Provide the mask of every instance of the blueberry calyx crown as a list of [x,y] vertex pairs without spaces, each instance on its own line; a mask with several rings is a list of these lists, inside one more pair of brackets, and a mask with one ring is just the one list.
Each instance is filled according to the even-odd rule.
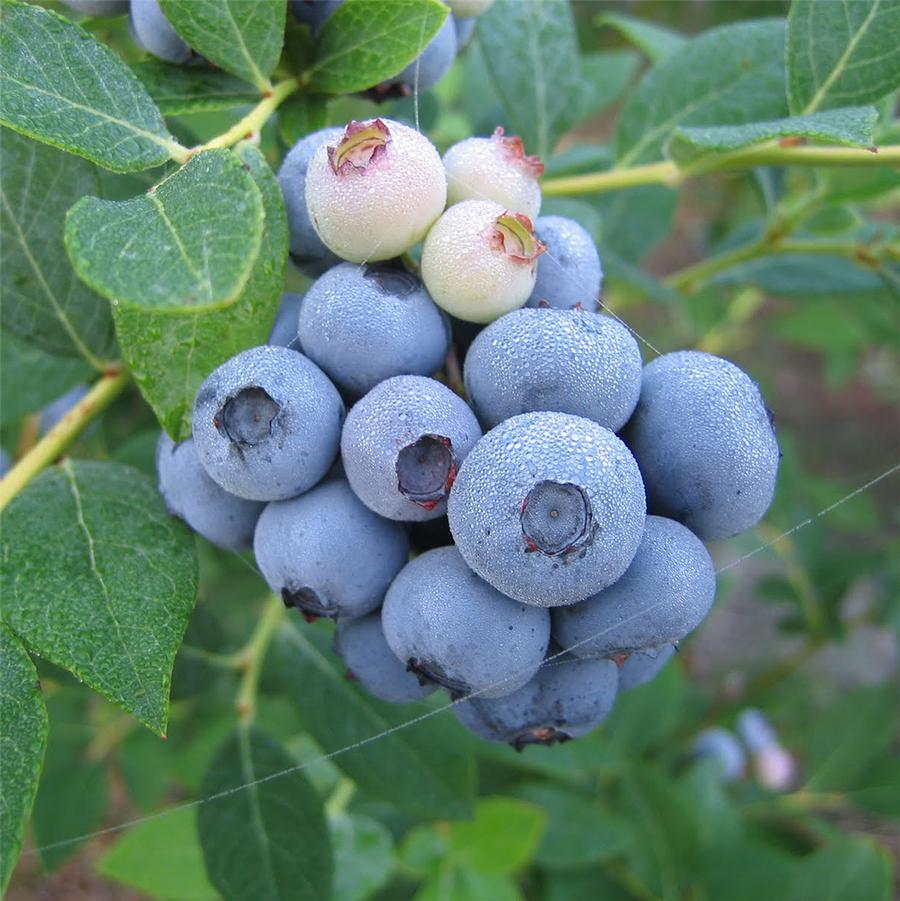
[[282,601],[287,609],[295,608],[299,610],[307,622],[312,622],[320,618],[328,618],[333,619],[337,617],[337,607],[324,598],[315,590],[307,586],[302,586],[297,588],[283,587],[281,591]]
[[553,726],[543,726],[529,729],[515,736],[509,743],[519,754],[529,745],[538,744],[548,746],[555,743],[562,744],[572,739],[571,735]]
[[538,155],[525,155],[523,140],[516,135],[505,136],[503,126],[497,126],[494,131],[491,140],[498,143],[509,160],[514,164],[525,170],[534,178],[539,178],[544,173],[544,165]]
[[542,480],[535,484],[523,501],[520,514],[520,521],[527,552],[541,552],[548,556],[566,557],[591,543],[594,529],[590,500],[582,487],[571,483],[562,483],[550,480]]
[[546,250],[546,246],[535,236],[532,222],[529,217],[521,213],[515,213],[506,211],[495,220],[490,236],[492,246],[514,261],[522,263],[531,264]]
[[340,175],[357,170],[364,170],[384,153],[387,145],[392,139],[389,129],[381,119],[377,119],[367,122],[351,121],[347,126],[339,143],[335,146],[327,146],[327,152],[329,163],[334,174]]
[[235,444],[250,447],[260,444],[271,435],[273,422],[280,411],[281,407],[262,387],[251,386],[241,390],[233,396],[228,398],[213,419],[213,423],[217,430]]
[[425,434],[412,443],[402,448],[398,454],[395,466],[400,493],[409,500],[427,510],[431,510],[447,497],[456,477],[458,466],[450,439],[441,435]]
[[446,689],[454,700],[470,693],[471,689],[469,685],[462,680],[451,678],[439,664],[410,657],[407,663],[407,671],[414,674],[422,686],[436,684]]
[[388,263],[384,264],[366,264],[363,277],[376,283],[383,293],[396,297],[406,297],[416,292],[419,286],[418,280],[414,275],[398,265]]

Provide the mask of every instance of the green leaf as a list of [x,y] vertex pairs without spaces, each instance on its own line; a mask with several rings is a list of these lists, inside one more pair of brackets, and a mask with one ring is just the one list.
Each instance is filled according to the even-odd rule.
[[169,901],[209,901],[219,896],[206,877],[202,851],[196,829],[196,811],[192,808],[176,808],[157,818],[148,820],[128,830],[96,863],[97,872],[103,876],[151,896]]
[[823,3],[816,0],[792,0],[788,20],[787,41],[788,95],[790,111],[807,114],[818,110],[866,104],[886,96],[900,85],[900,0],[847,0]]
[[638,264],[669,235],[679,200],[678,191],[659,185],[647,185],[614,192],[599,196],[594,204],[600,214],[601,222],[597,243],[603,260],[606,252],[610,250],[626,262]]
[[680,165],[689,164],[712,154],[734,151],[775,138],[798,136],[828,143],[857,146],[871,146],[878,112],[874,107],[852,107],[764,122],[757,122],[733,126],[686,127],[676,129],[671,136],[667,148],[667,154]]
[[362,901],[370,897],[387,883],[394,868],[393,839],[390,832],[378,821],[366,816],[357,814],[342,814],[331,820],[331,833],[335,859],[334,876],[334,898],[338,901]]
[[792,882],[787,885],[782,896],[785,900],[813,898],[819,901],[887,901],[892,897],[892,863],[888,852],[873,841],[862,838],[838,838],[805,859],[801,865]]
[[286,145],[292,146],[303,137],[311,132],[324,128],[327,123],[327,96],[318,94],[300,93],[292,96],[279,107],[278,114],[278,127],[280,136]]
[[95,168],[89,163],[4,129],[0,134],[0,289],[3,297],[2,320],[4,328],[49,354],[81,358],[98,367],[114,353],[115,343],[108,304],[79,280],[66,256],[61,233],[67,209],[82,196],[99,191]]
[[217,366],[241,350],[265,342],[278,307],[288,250],[288,232],[282,194],[276,178],[260,152],[250,144],[239,144],[235,152],[261,194],[265,216],[261,248],[238,301],[225,309],[190,311],[175,313],[117,305],[113,311],[122,353],[142,392],[165,430],[177,441],[189,435],[194,396],[204,378]]
[[324,93],[350,93],[365,90],[397,74],[416,58],[440,29],[450,10],[437,0],[347,0],[329,17],[318,38],[315,63],[309,71],[309,85],[312,90]]
[[630,843],[631,836],[622,820],[603,810],[597,800],[578,792],[549,784],[534,784],[523,786],[521,796],[540,807],[549,817],[549,824],[535,856],[536,862],[548,868],[576,867],[603,861],[619,856]]
[[632,901],[633,896],[615,882],[609,873],[598,867],[552,870],[545,874],[542,884],[544,901],[602,901]]
[[[756,901],[780,898],[798,870],[797,858],[780,849],[751,840],[742,834],[736,837],[728,836],[725,841],[714,843],[705,850],[703,876],[707,898],[731,901]],[[802,896],[794,896],[784,901],[797,901]]]
[[415,896],[415,901],[489,901],[522,901],[523,896],[514,880],[504,873],[479,873],[450,865],[446,865],[430,877]]
[[227,109],[255,102],[259,99],[259,92],[244,81],[220,70],[199,66],[180,66],[153,59],[149,59],[132,65],[133,70],[163,114],[168,115],[187,114]]
[[449,835],[449,852],[454,862],[465,869],[488,874],[511,873],[522,868],[529,862],[547,826],[547,818],[539,806],[509,798],[495,797],[481,799],[476,803],[474,820],[457,822],[452,825]]
[[3,368],[3,374],[0,380],[0,425],[12,422],[37,411],[78,384],[84,382],[92,372],[92,368],[82,360],[50,356],[34,346],[4,331],[0,331],[0,358]]
[[672,55],[683,47],[687,40],[684,36],[654,23],[623,14],[609,13],[597,17],[598,26],[606,25],[616,30],[637,47],[654,63],[658,62]]
[[67,214],[65,226],[66,248],[79,277],[116,304],[174,311],[226,306],[238,299],[246,284],[260,247],[265,212],[258,187],[235,154],[228,150],[214,150],[201,153],[144,195],[125,201],[108,201],[93,197],[82,198]]
[[244,0],[160,0],[160,4],[167,18],[181,37],[195,50],[214,64],[265,92],[272,87],[269,79],[280,57],[285,27],[286,0],[266,0],[262,2],[248,2]]
[[135,729],[120,742],[116,749],[116,761],[129,795],[140,810],[148,812],[154,809],[164,796],[172,776],[173,760],[169,742],[162,741],[159,737],[145,730]]
[[577,121],[592,117],[619,100],[631,82],[639,66],[639,57],[631,51],[613,51],[584,55],[581,60],[581,78],[578,94],[578,110]]
[[0,9],[0,122],[25,135],[79,155],[113,171],[128,172],[158,166],[184,151],[166,129],[162,116],[135,75],[116,54],[77,25],[54,12],[10,0],[4,0]]
[[561,98],[576,98],[584,96],[575,26],[570,6],[549,0],[526,2],[519,0],[496,0],[489,11],[478,20],[477,38],[498,95],[511,126],[522,138],[528,152],[548,158],[561,135],[578,120],[580,102],[561,102]]
[[285,628],[279,635],[279,656],[285,689],[298,708],[309,732],[328,754],[362,742],[362,746],[336,755],[333,762],[373,796],[389,801],[403,810],[422,817],[461,817],[470,815],[474,788],[474,766],[467,741],[448,710],[382,736],[382,734],[429,710],[422,705],[391,705],[371,698],[345,679],[340,663],[329,649],[327,637],[318,629]]
[[167,514],[152,481],[131,468],[110,463],[68,460],[42,473],[2,513],[2,571],[3,618],[34,652],[65,668],[162,735],[166,728],[171,670],[198,589],[194,538],[181,522]]
[[25,830],[35,797],[47,742],[48,717],[35,668],[26,650],[6,626],[0,624],[0,721],[3,725],[0,735],[0,845],[0,895],[4,894],[23,843]]
[[781,19],[742,22],[714,28],[692,39],[649,71],[630,95],[622,111],[616,135],[617,156],[620,166],[659,160],[668,137],[679,126],[708,124],[732,125],[780,118],[787,115],[784,85],[784,65],[782,55],[773,49],[784,45],[784,23]]
[[298,764],[279,744],[255,727],[239,726],[211,762],[201,789],[202,797],[224,795],[199,807],[198,816],[199,833],[209,879],[225,899],[310,899],[316,901],[330,896],[333,870],[332,849],[322,803],[306,776],[297,770],[272,778]]

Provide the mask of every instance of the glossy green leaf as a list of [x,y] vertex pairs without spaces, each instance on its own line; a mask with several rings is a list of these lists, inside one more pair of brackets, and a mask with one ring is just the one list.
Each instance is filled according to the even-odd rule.
[[135,729],[120,742],[116,750],[116,763],[130,797],[141,811],[150,812],[157,806],[164,796],[172,776],[174,757],[171,750],[171,744],[146,730]]
[[866,104],[884,97],[900,85],[900,0],[842,0],[822,3],[815,0],[792,0],[788,20],[787,43],[788,96],[791,112],[807,114],[819,110]]
[[586,867],[547,871],[542,881],[543,897],[544,901],[611,901],[632,901],[633,897],[620,885],[612,877],[607,871],[599,867]]
[[511,873],[525,866],[531,858],[547,826],[547,818],[539,806],[510,798],[495,797],[480,799],[476,804],[474,821],[459,821],[452,825],[449,835],[449,854],[460,867],[482,873]]
[[678,191],[659,185],[647,185],[614,192],[599,196],[593,203],[600,215],[600,227],[597,242],[603,260],[607,251],[612,251],[625,261],[638,264],[670,234],[679,200]]
[[770,121],[731,126],[682,127],[677,129],[670,138],[666,153],[680,165],[692,163],[709,155],[734,151],[776,138],[787,137],[802,137],[826,143],[856,146],[871,146],[878,111],[873,107],[852,107]]
[[256,727],[238,726],[210,763],[201,791],[204,798],[228,793],[199,807],[198,828],[209,880],[225,899],[282,899],[319,901],[331,895],[333,867],[331,841],[321,801],[304,773],[295,771],[270,779],[298,764],[280,745]]
[[194,540],[184,524],[167,514],[153,482],[136,471],[118,464],[68,461],[45,471],[2,512],[2,570],[3,618],[34,652],[67,669],[160,734],[165,732],[172,664],[196,596],[197,578]]
[[0,134],[0,290],[3,296],[2,317],[3,327],[48,354],[80,358],[98,366],[114,353],[115,343],[108,303],[78,279],[65,253],[62,231],[67,209],[81,197],[99,190],[95,167],[85,161],[4,129]]
[[4,331],[0,331],[0,358],[3,368],[3,374],[0,380],[0,424],[12,422],[37,411],[78,384],[86,381],[92,372],[92,368],[85,362],[79,359],[50,356],[33,345]]
[[708,124],[733,125],[782,118],[788,113],[785,97],[783,56],[777,49],[784,43],[784,23],[780,19],[741,22],[711,29],[692,39],[649,71],[630,95],[619,120],[616,137],[617,156],[620,166],[660,160],[668,136],[679,126]]
[[615,29],[637,47],[654,63],[659,62],[682,48],[688,39],[683,36],[660,25],[627,15],[615,13],[606,13],[597,18],[597,24],[601,26],[605,25]]
[[215,367],[245,348],[265,343],[278,306],[288,251],[288,233],[282,195],[277,180],[260,152],[247,143],[237,146],[235,153],[261,194],[265,214],[261,248],[238,301],[225,309],[174,312],[143,309],[121,305],[114,307],[115,322],[122,353],[144,396],[153,409],[164,429],[177,441],[190,434],[190,422],[194,397],[202,381]]
[[7,627],[0,624],[0,731],[0,846],[0,896],[5,891],[23,843],[25,831],[36,793],[47,741],[48,717],[34,665],[24,647]]
[[230,149],[201,152],[186,165],[145,194],[127,201],[108,201],[93,197],[82,198],[67,214],[65,226],[66,248],[79,277],[116,304],[171,311],[224,307],[236,301],[246,285],[260,248],[265,214],[259,189],[236,155]]
[[477,38],[496,90],[511,127],[523,139],[527,152],[548,158],[562,134],[579,118],[579,103],[560,102],[560,98],[573,98],[582,94],[579,54],[574,22],[570,6],[549,0],[526,2],[519,0],[497,0],[478,21]]
[[579,99],[578,120],[584,119],[594,116],[620,99],[631,82],[638,69],[639,57],[631,51],[611,51],[585,55],[581,59],[581,78],[578,95]]
[[[465,817],[471,812],[474,783],[474,767],[467,741],[449,711],[437,713],[407,727],[384,733],[428,711],[423,705],[391,705],[373,699],[345,678],[344,671],[330,649],[328,639],[319,629],[285,628],[279,636],[279,656],[284,687],[300,712],[307,729],[327,753],[342,751],[333,761],[372,796],[383,799],[419,817]],[[358,743],[362,745],[346,751],[342,750]]]
[[415,901],[494,901],[521,901],[524,897],[516,883],[510,876],[500,873],[481,873],[450,865],[445,865],[428,879],[415,896]]
[[[743,834],[736,838],[729,835],[725,841],[712,843],[705,851],[702,877],[707,897],[732,901],[758,901],[783,897],[786,886],[790,885],[799,867],[797,859],[786,851],[751,840]],[[798,901],[800,896],[796,896],[784,901]]]
[[121,172],[135,171],[161,165],[181,149],[168,131],[160,113],[135,75],[115,53],[79,26],[52,11],[9,0],[4,0],[0,9],[0,121],[16,131],[87,158],[111,170]]
[[165,115],[187,114],[232,108],[256,102],[259,98],[259,92],[245,81],[220,70],[199,66],[187,66],[175,65],[151,58],[135,64],[132,68],[160,110]]
[[862,838],[839,838],[832,841],[804,860],[791,883],[784,888],[783,901],[805,898],[828,901],[888,901],[893,897],[892,861],[887,851],[872,840]]
[[627,826],[621,819],[602,809],[598,800],[581,792],[548,784],[535,783],[524,786],[520,792],[521,796],[543,810],[549,818],[548,826],[535,856],[536,862],[550,868],[582,866],[607,860],[619,856],[629,846],[631,839]]
[[177,32],[192,48],[217,66],[264,91],[271,88],[269,78],[280,58],[285,26],[286,0],[265,0],[254,2],[246,0],[160,0],[161,8]]
[[356,814],[341,814],[331,820],[331,833],[335,859],[333,896],[338,901],[363,901],[374,894],[388,882],[394,867],[393,839],[390,832],[380,822],[367,816]]
[[289,147],[311,132],[321,129],[327,124],[327,96],[318,94],[303,93],[293,95],[278,109],[278,127],[281,138]]
[[174,901],[211,901],[219,896],[206,877],[202,851],[196,829],[197,811],[192,808],[171,810],[160,817],[148,820],[125,832],[97,863],[97,871],[100,875],[153,897]]
[[446,6],[436,0],[347,0],[329,17],[318,38],[315,61],[309,72],[310,88],[323,93],[348,93],[365,90],[397,74],[415,59],[438,31],[449,13]]

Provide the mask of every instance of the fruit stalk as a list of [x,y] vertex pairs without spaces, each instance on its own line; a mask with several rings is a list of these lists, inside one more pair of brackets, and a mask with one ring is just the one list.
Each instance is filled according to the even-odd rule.
[[243,672],[235,701],[235,706],[239,720],[245,725],[251,723],[255,717],[257,691],[262,668],[266,653],[276,630],[284,616],[285,609],[281,599],[274,595],[269,598],[267,606],[245,648],[238,655]]

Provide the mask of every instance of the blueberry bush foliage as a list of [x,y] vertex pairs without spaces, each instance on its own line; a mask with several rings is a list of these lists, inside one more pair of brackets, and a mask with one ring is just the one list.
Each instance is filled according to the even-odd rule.
[[[125,16],[89,16],[55,4],[4,0],[0,9],[0,123],[2,127],[2,443],[14,463],[0,483],[2,515],[0,658],[0,886],[14,897],[66,896],[75,878],[96,898],[126,887],[153,898],[752,899],[879,899],[891,897],[899,799],[896,672],[898,620],[896,350],[900,317],[900,121],[900,1],[856,0],[682,4],[495,0],[445,78],[432,91],[382,92],[379,87],[413,61],[449,15],[440,0],[346,0],[315,33],[281,0],[161,0],[171,26],[202,59],[168,64],[136,48]],[[175,441],[187,437],[195,390],[212,369],[242,349],[266,342],[283,291],[303,291],[308,282],[289,262],[286,214],[275,174],[288,149],[311,130],[383,114],[421,128],[439,149],[502,125],[544,160],[543,211],[576,218],[596,239],[605,269],[603,303],[642,336],[644,357],[690,346],[735,358],[763,385],[784,452],[776,501],[765,522],[741,539],[712,546],[721,582],[715,612],[657,679],[623,697],[603,728],[567,745],[514,750],[468,738],[436,697],[398,708],[365,697],[331,656],[328,624],[306,625],[269,595],[249,555],[213,549],[167,513],[156,491],[153,451],[161,426]],[[753,747],[726,780],[720,756],[696,754],[696,736],[734,727],[751,707],[765,711],[779,744]],[[82,385],[52,428],[40,411]]]

